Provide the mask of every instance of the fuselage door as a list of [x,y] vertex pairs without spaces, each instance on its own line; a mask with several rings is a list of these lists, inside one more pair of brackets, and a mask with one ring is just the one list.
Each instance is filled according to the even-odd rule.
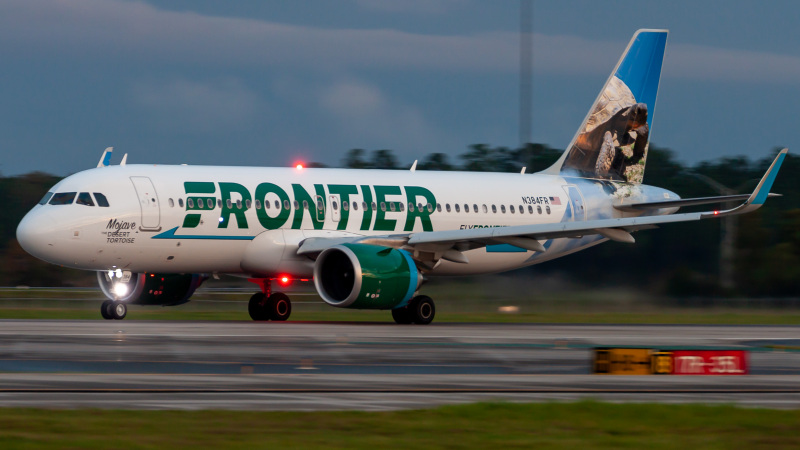
[[341,217],[341,211],[342,205],[340,201],[340,195],[329,195],[329,202],[331,214],[331,218],[333,222],[339,222]]
[[135,176],[130,177],[138,197],[141,213],[141,221],[138,228],[142,231],[160,231],[160,206],[156,191],[152,182],[149,177]]
[[567,192],[572,213],[572,221],[582,221],[586,219],[586,209],[584,200],[580,191],[575,185],[567,185],[563,187]]
[[316,210],[316,216],[318,221],[324,222],[325,218],[325,200],[323,196],[319,195],[315,196]]

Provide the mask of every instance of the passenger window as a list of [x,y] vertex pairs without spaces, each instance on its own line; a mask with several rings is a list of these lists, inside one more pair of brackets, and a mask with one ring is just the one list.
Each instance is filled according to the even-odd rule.
[[410,212],[414,212],[415,210],[414,204],[409,202],[408,207],[408,211]]
[[487,205],[483,204],[482,207],[483,213],[488,213],[488,210]]
[[458,204],[453,205],[455,206],[455,210],[458,214],[460,211],[460,205]]
[[290,204],[289,200],[284,200],[283,203],[284,209],[289,210],[290,208]]
[[437,203],[436,207],[437,211],[438,212],[442,212],[442,207],[440,203]]
[[399,209],[402,213],[405,209],[404,203],[402,202],[398,202],[399,208]]
[[171,198],[169,198],[168,201],[170,207],[174,207],[174,200]]
[[298,201],[296,199],[294,202],[294,208],[295,210],[299,210],[300,209],[300,205]]
[[366,202],[362,202],[362,209],[366,211],[368,208],[368,206]]
[[528,205],[528,212],[529,214],[533,214],[533,209],[532,205]]
[[542,209],[540,205],[537,205],[537,210],[538,214],[542,214]]
[[53,193],[51,192],[47,192],[39,202],[38,204],[41,205],[47,204],[47,203],[53,195]]
[[194,208],[194,202],[192,198],[188,198],[190,199],[187,199],[187,204],[189,208]]
[[358,210],[358,203],[357,201],[353,201],[352,204],[352,209],[354,210]]
[[302,204],[304,210],[308,210],[309,208],[308,202],[305,199]]
[[390,210],[394,212],[397,209],[396,202],[390,202],[389,204]]
[[78,196],[76,201],[76,205],[77,204],[88,206],[94,206],[94,203],[89,193],[87,192],[81,192]]
[[222,207],[222,199],[220,198],[221,199],[217,199],[217,207],[221,209]]
[[96,202],[99,207],[109,207],[109,203],[104,195],[100,193],[95,192],[94,195]]
[[[276,209],[280,209],[280,202],[277,200],[275,200],[275,207]],[[284,204],[286,205],[286,209],[288,209],[288,202],[287,200]]]
[[431,213],[433,212],[433,205],[431,203],[427,203],[426,207],[428,212]]
[[[477,204],[473,204],[473,211],[476,213],[478,213],[478,206]],[[484,204],[484,213],[485,211],[486,206]]]
[[445,206],[446,212],[451,212],[451,207],[449,203],[448,202]]
[[237,200],[236,203],[237,209],[242,209],[242,202],[241,200]]
[[64,193],[57,193],[53,195],[49,203],[49,204],[54,205],[61,205],[72,204],[76,196],[76,192],[68,192]]
[[226,201],[226,205],[227,209],[232,209],[233,204],[231,199],[227,199]]
[[491,208],[493,213],[497,213],[497,209],[496,205],[492,205],[492,207]]
[[512,214],[516,213],[515,212],[515,210],[514,205],[510,205],[509,207],[511,215]]
[[380,205],[381,211],[385,212],[386,210],[386,206],[385,202],[381,202]]
[[261,208],[261,204],[260,200],[256,199],[254,203],[255,204],[255,208],[256,210],[260,210]]
[[468,213],[470,211],[469,206],[470,205],[466,204],[464,206],[464,211]]
[[345,211],[349,211],[349,202],[347,201],[343,201],[342,204],[342,209]]
[[506,209],[505,205],[501,205],[500,207],[501,211],[501,213],[505,214],[506,213]]
[[520,214],[524,214],[524,208],[521,204],[519,207],[519,210]]
[[551,209],[549,205],[548,206],[547,204],[546,209],[547,214],[551,214]]
[[[245,202],[246,208],[249,209],[250,209],[252,204],[250,199],[247,199]],[[211,200],[209,200],[209,207],[211,207]]]
[[377,211],[377,204],[374,202],[371,203],[371,208],[373,211]]
[[179,207],[181,207],[181,209],[184,205],[183,199],[181,198],[179,198],[178,201]]

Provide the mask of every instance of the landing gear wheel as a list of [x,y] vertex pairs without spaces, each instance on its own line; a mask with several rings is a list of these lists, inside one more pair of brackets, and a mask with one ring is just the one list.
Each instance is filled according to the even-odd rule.
[[101,312],[100,310],[102,317],[106,320],[111,320],[113,319],[112,315],[111,310],[113,303],[111,300],[105,300],[101,305]]
[[435,314],[435,306],[433,301],[430,297],[423,295],[412,298],[407,308],[414,324],[425,325],[429,324],[433,321]]
[[248,311],[251,317],[255,321],[265,321],[269,320],[269,316],[267,313],[266,305],[267,301],[266,295],[264,293],[258,292],[251,297],[248,306]]
[[269,318],[274,321],[286,321],[289,317],[291,313],[291,302],[288,296],[284,293],[276,292],[269,296],[266,306],[269,314]]
[[391,310],[392,316],[394,320],[397,324],[412,324],[412,317],[408,306],[397,308]]
[[110,309],[110,313],[111,317],[115,320],[121,320],[125,318],[127,313],[127,307],[125,303],[119,302],[112,302]]

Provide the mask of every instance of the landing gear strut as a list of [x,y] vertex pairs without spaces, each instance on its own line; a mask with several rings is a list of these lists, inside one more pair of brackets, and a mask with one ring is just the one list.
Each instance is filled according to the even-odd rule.
[[252,280],[261,286],[263,292],[258,292],[251,297],[248,306],[248,311],[252,319],[256,321],[286,321],[291,314],[291,302],[289,298],[286,294],[279,292],[271,293],[271,280],[260,280],[256,281]]
[[425,325],[429,324],[433,321],[435,314],[435,305],[433,301],[430,297],[423,295],[412,298],[406,306],[398,308],[392,309],[392,316],[396,323],[401,324],[416,324]]
[[121,302],[109,300],[105,300],[101,305],[101,314],[104,319],[109,320],[120,320],[124,319],[127,313],[127,305]]

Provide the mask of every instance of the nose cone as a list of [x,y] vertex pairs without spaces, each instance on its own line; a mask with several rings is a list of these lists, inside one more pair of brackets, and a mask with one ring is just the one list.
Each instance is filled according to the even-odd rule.
[[53,245],[55,241],[56,224],[54,220],[38,207],[28,213],[19,224],[16,231],[17,240],[22,248],[31,255],[43,260],[52,262]]

